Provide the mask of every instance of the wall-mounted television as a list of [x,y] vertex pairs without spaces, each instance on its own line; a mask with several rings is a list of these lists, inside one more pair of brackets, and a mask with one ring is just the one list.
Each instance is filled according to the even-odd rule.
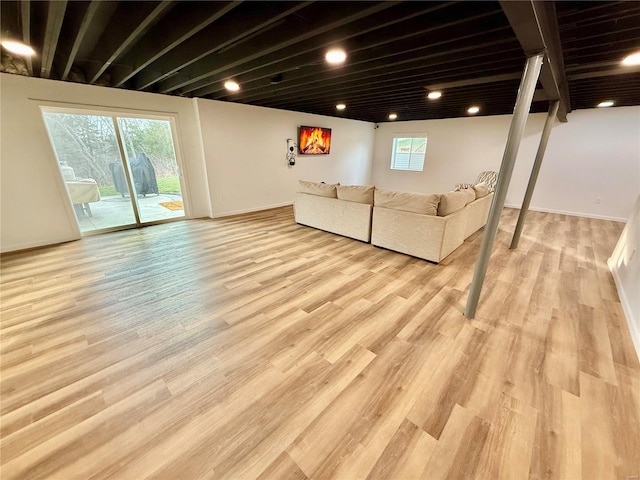
[[299,154],[304,155],[324,155],[330,153],[331,141],[331,129],[327,128],[317,127],[301,126],[299,132],[298,144],[299,148]]

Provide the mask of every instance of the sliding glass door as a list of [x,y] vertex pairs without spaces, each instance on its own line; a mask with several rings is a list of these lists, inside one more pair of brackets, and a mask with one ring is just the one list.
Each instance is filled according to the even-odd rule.
[[70,113],[46,109],[43,113],[45,121],[62,176],[64,180],[82,233],[110,230],[184,217],[184,213],[178,168],[170,119],[109,116],[84,113]]
[[179,178],[179,171],[173,141],[170,122],[166,120],[139,118],[128,118],[118,117],[117,121],[123,142],[125,155],[133,181],[133,187],[137,197],[138,210],[140,221],[144,223],[184,216],[184,209]]

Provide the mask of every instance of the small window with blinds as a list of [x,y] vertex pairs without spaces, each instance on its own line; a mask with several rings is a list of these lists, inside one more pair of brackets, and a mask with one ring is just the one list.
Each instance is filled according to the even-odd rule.
[[400,136],[394,137],[391,161],[391,169],[396,170],[423,171],[427,142],[427,135],[420,136]]

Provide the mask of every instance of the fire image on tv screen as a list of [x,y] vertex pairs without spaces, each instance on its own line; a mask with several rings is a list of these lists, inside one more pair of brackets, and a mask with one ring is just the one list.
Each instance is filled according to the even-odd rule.
[[330,154],[331,138],[331,129],[327,128],[302,126],[300,128],[298,146],[299,144],[299,153],[304,155],[325,154]]

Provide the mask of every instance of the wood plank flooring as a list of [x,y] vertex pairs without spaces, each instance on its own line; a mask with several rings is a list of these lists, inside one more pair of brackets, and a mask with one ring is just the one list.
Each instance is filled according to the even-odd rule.
[[531,212],[518,251],[507,249],[518,211],[505,209],[476,318],[470,322],[462,315],[481,237],[479,231],[439,265],[296,224],[290,207],[218,220],[194,220],[87,238],[77,242],[1,256],[1,479],[446,479],[637,479],[640,474],[640,367],[606,262],[621,232],[622,223]]

